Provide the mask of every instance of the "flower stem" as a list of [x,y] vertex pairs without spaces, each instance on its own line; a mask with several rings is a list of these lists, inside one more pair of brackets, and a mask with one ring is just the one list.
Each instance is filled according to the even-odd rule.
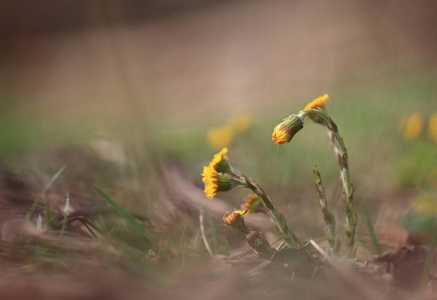
[[299,114],[302,118],[313,115],[317,116],[323,119],[323,124],[327,131],[331,139],[331,145],[336,155],[340,170],[340,178],[344,194],[344,202],[346,213],[346,222],[344,228],[348,247],[347,248],[347,253],[348,257],[355,257],[354,247],[355,228],[357,224],[357,215],[353,208],[354,204],[353,198],[354,188],[351,182],[348,165],[348,156],[346,148],[342,138],[339,133],[337,126],[326,111],[320,108],[318,109],[312,109],[304,111]]
[[325,234],[328,239],[330,245],[333,253],[337,254],[340,246],[339,240],[335,233],[336,222],[335,218],[331,211],[329,210],[324,189],[322,182],[321,176],[316,165],[314,165],[313,171],[315,179],[315,185],[317,192],[319,204],[321,211],[322,211],[325,223]]
[[273,202],[270,198],[258,184],[252,179],[246,176],[239,171],[233,170],[240,179],[241,184],[247,187],[261,199],[268,210],[273,220],[276,224],[276,228],[278,233],[284,240],[290,248],[299,249],[301,245],[298,239],[294,233],[289,229],[286,223],[284,216],[278,211]]

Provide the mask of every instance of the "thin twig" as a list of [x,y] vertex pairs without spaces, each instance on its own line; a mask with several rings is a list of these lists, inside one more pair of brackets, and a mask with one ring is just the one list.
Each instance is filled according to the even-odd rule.
[[331,258],[327,255],[323,249],[313,240],[310,240],[309,243],[323,256],[326,260],[328,262],[331,264],[332,264]]
[[203,210],[200,210],[199,215],[199,217],[200,229],[203,241],[206,248],[211,257],[213,256],[213,253],[211,248],[206,238],[205,234],[205,230],[203,222],[204,220]]

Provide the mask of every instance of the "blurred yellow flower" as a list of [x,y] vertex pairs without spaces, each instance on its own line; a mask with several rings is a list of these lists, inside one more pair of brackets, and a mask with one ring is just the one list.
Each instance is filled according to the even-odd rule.
[[246,114],[241,114],[235,115],[230,118],[229,117],[228,123],[231,128],[235,130],[235,132],[240,134],[245,132],[251,126],[252,122],[252,114],[250,113],[244,113]]
[[324,95],[313,100],[313,101],[306,105],[306,106],[302,111],[310,110],[311,109],[324,108],[329,99],[329,98],[328,94],[324,94]]
[[431,139],[432,140],[436,143],[437,143],[437,113],[433,113],[430,119],[428,129],[428,135]]
[[212,149],[216,149],[217,150],[226,147],[228,147],[232,142],[234,134],[233,129],[229,126],[222,126],[220,127],[214,127],[209,130],[207,134],[207,138],[208,144]]
[[403,134],[404,139],[409,140],[414,140],[418,138],[422,133],[424,128],[424,120],[423,116],[419,113],[413,113],[406,119]]
[[426,194],[424,195],[419,196],[413,200],[411,204],[413,211],[414,211],[419,214],[425,216],[429,216],[436,215],[437,213],[437,203],[430,195]]

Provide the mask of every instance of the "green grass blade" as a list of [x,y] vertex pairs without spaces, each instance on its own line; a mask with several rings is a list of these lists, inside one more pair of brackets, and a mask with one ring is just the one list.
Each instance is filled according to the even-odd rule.
[[175,259],[181,259],[181,253],[182,245],[184,237],[186,231],[187,225],[185,225],[183,229],[181,237],[179,243],[178,250],[177,248],[177,253]]
[[171,238],[169,238],[163,234],[160,233],[154,230],[149,226],[143,225],[152,235],[168,243],[168,245],[175,249],[177,249],[177,248],[174,242],[169,239]]
[[362,250],[363,252],[369,260],[373,260],[373,256],[372,255],[365,245],[358,239],[356,239],[356,241],[358,245]]
[[36,208],[41,200],[46,194],[50,188],[51,186],[62,173],[66,168],[66,166],[65,165],[61,167],[51,179],[44,188],[42,192],[39,197],[35,200],[25,217],[26,220],[30,220]]
[[101,195],[103,199],[109,203],[112,207],[127,223],[129,225],[136,231],[144,237],[150,242],[154,244],[158,249],[158,254],[162,254],[166,259],[170,259],[170,256],[168,254],[151,236],[137,220],[136,218],[127,212],[123,209],[117,204],[107,195],[97,187],[93,186],[94,189]]
[[378,256],[380,256],[382,253],[376,235],[374,231],[373,225],[365,202],[362,198],[361,204],[362,206],[365,219],[367,228],[368,228],[369,232],[372,242],[374,248]]
[[93,187],[107,203],[109,203],[114,210],[135,230],[139,233],[149,241],[155,243],[155,242],[151,236],[146,231],[137,220],[137,219],[123,209],[117,204],[107,195],[99,189],[97,187],[93,186]]
[[49,196],[48,198],[46,194],[46,200],[45,215],[46,225],[49,226],[51,225],[52,221],[51,210]]
[[425,264],[420,283],[418,291],[416,295],[416,300],[422,300],[424,297],[425,290],[427,283],[429,275],[429,271],[431,266],[434,255],[434,253],[437,247],[437,233],[436,233],[433,238],[431,246],[425,261]]

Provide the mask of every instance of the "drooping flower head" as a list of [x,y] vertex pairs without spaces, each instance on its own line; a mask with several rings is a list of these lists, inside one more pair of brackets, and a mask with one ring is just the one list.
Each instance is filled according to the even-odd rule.
[[[325,106],[329,99],[329,96],[326,94],[322,96],[315,99],[311,102],[307,104],[305,108],[301,111],[298,113],[302,113],[308,110],[317,109],[322,108],[320,109],[325,109]],[[316,123],[321,124],[325,123],[324,122],[324,120],[319,116],[312,114],[306,116]]]
[[254,213],[262,212],[263,210],[263,204],[261,200],[256,194],[253,193],[249,195],[245,200],[244,207],[246,211],[247,209],[247,214]]
[[302,118],[298,115],[291,114],[283,120],[283,122],[277,125],[274,129],[272,136],[272,140],[274,140],[277,145],[282,145],[280,144],[288,143],[297,132],[303,128],[303,122]]
[[223,148],[219,153],[215,154],[212,160],[209,165],[204,167],[202,175],[203,177],[202,179],[205,184],[205,188],[204,191],[207,197],[211,199],[220,191],[227,191],[231,189],[236,186],[236,184],[227,173],[231,168],[228,162],[227,157],[227,148]]
[[324,108],[329,99],[329,98],[328,94],[324,94],[324,95],[315,99],[311,102],[306,105],[306,107],[300,112],[312,109],[323,108]]
[[304,113],[305,111],[323,108],[323,110],[330,97],[326,94],[322,96],[315,99],[307,105],[304,109],[300,111],[298,115],[292,114],[285,118],[283,122],[277,125],[274,129],[272,136],[272,140],[274,140],[277,145],[280,145],[289,142],[297,132],[303,128],[303,117],[310,117],[314,122],[318,123],[323,124],[324,120],[319,116],[318,116],[313,113]]
[[233,188],[235,185],[227,174],[217,172],[213,167],[209,166],[205,166],[203,170],[202,176],[203,176],[202,180],[205,185],[204,192],[206,196],[210,199],[214,197],[219,191],[227,191]]
[[244,221],[243,215],[247,213],[247,211],[245,210],[234,210],[232,213],[228,212],[223,216],[223,221],[225,225],[229,225],[245,233],[247,233],[251,230],[247,227]]

